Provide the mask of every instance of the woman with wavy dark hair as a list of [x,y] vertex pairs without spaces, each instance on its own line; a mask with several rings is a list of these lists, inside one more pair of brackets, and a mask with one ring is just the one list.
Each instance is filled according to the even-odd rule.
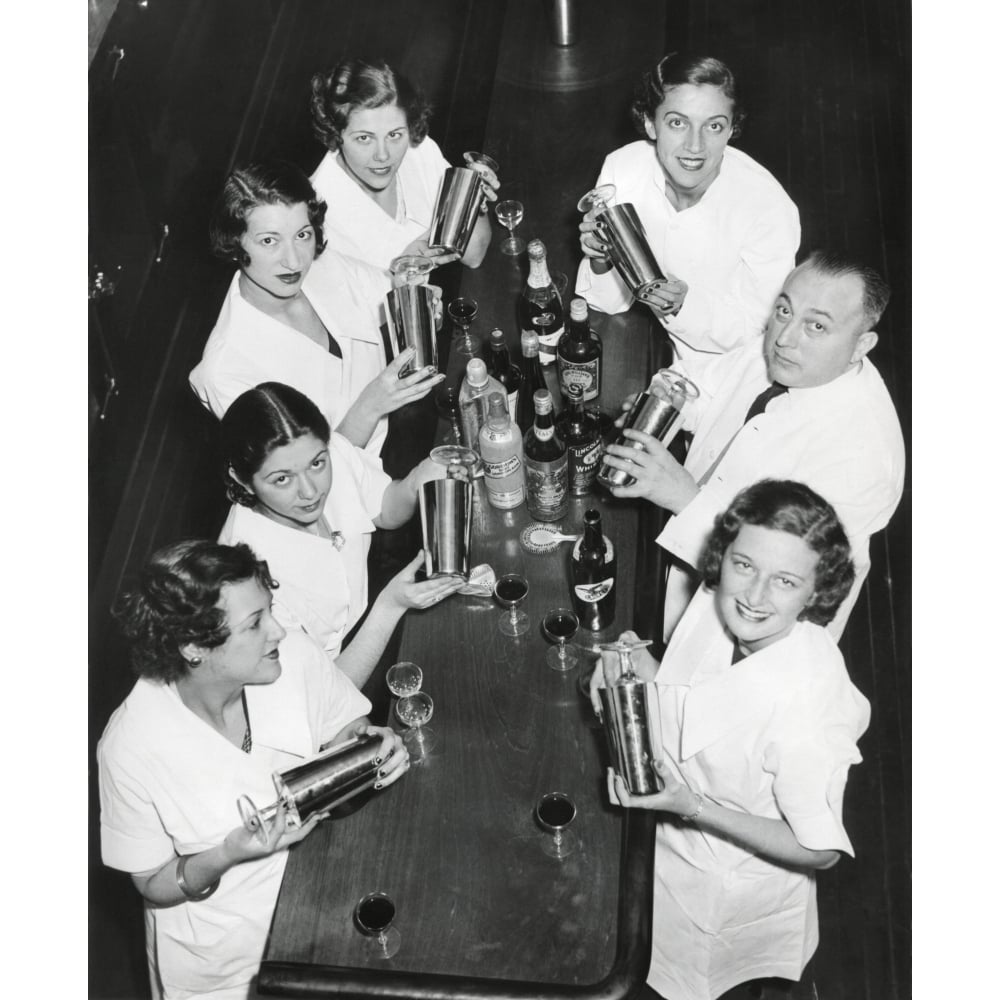
[[[609,798],[614,805],[659,811],[654,889],[653,950],[645,997],[681,1000],[711,1000],[746,980],[774,977],[797,980],[818,945],[815,870],[832,867],[843,853],[854,855],[841,815],[848,769],[861,760],[856,744],[871,718],[869,704],[851,682],[836,643],[826,628],[855,577],[847,537],[831,505],[806,486],[793,481],[763,480],[743,490],[716,520],[704,561],[704,581],[675,630],[660,664],[643,648],[632,655],[639,678],[657,683],[662,757],[654,762],[664,790],[645,796],[630,795],[620,777],[608,773]],[[617,677],[617,666],[606,653],[603,670],[595,671],[592,692]],[[634,631],[621,638],[636,641]]]
[[378,453],[385,439],[387,414],[426,395],[443,377],[429,367],[400,378],[399,373],[413,357],[409,349],[387,365],[380,328],[381,308],[391,282],[384,271],[342,255],[325,243],[329,220],[325,205],[299,167],[281,160],[254,164],[235,170],[227,179],[212,215],[210,231],[213,252],[238,268],[200,363],[190,374],[190,383],[203,404],[220,419],[238,394],[266,380],[277,380],[300,389],[320,407],[332,426],[354,444]]
[[253,983],[263,952],[289,846],[306,837],[321,819],[318,815],[293,828],[281,806],[261,841],[237,820],[237,799],[245,793],[261,804],[275,800],[272,773],[301,764],[327,746],[370,731],[381,735],[379,789],[399,779],[408,767],[408,756],[397,734],[368,722],[369,702],[302,631],[286,632],[272,614],[270,569],[246,545],[226,546],[199,540],[176,543],[155,553],[117,609],[139,677],[129,695],[111,717],[98,746],[102,857],[106,865],[128,873],[144,900],[151,985],[153,997],[247,1000],[258,996]]
[[274,615],[286,629],[301,628],[313,637],[360,689],[367,680],[401,616],[409,609],[430,607],[457,590],[463,581],[452,579],[415,580],[421,554],[389,581],[375,599],[363,625],[348,646],[341,650],[343,640],[368,608],[367,554],[375,528],[398,528],[414,514],[419,484],[444,475],[444,467],[426,458],[404,479],[393,481],[382,471],[379,462],[335,433],[312,401],[290,386],[270,381],[240,395],[220,422],[227,489],[233,505],[218,539],[224,543],[246,542],[267,561],[279,587],[275,594]]
[[[433,257],[441,264],[456,257],[428,249],[427,240],[440,181],[449,165],[437,144],[426,134],[431,107],[409,80],[382,61],[350,58],[312,77],[311,114],[314,134],[328,151],[310,179],[331,208],[328,229],[329,242],[341,252],[386,269],[393,258],[407,253]],[[492,237],[486,202],[462,262],[471,268],[480,266]],[[487,199],[494,202],[499,181],[486,166],[471,165],[482,173],[487,183]]]
[[[800,237],[798,210],[776,179],[763,167],[728,143],[739,135],[745,116],[732,70],[717,58],[676,52],[663,57],[637,84],[631,110],[632,120],[642,138],[607,155],[596,184],[613,184],[617,191],[611,203],[632,202],[669,286],[664,291],[646,293],[643,300],[667,331],[676,355],[682,358],[698,352],[723,353],[760,333],[785,276],[793,268]],[[626,312],[635,299],[611,265],[590,212],[580,225],[582,260],[575,289],[593,306],[606,313]]]

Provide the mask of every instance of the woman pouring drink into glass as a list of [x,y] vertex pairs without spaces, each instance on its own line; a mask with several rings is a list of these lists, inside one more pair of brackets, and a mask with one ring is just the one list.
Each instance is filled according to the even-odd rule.
[[184,541],[160,550],[152,557],[118,611],[139,677],[127,698],[113,714],[98,745],[103,863],[128,873],[144,901],[151,986],[154,998],[211,998],[215,1000],[256,1000],[254,981],[263,953],[289,847],[310,834],[320,820],[318,813],[294,829],[281,805],[262,839],[237,822],[237,801],[243,794],[263,803],[275,800],[272,772],[300,765],[327,746],[370,731],[380,736],[378,789],[386,787],[405,773],[409,757],[393,731],[368,724],[369,702],[302,631],[286,632],[272,615],[270,570],[246,545],[226,546],[206,541]]
[[[633,650],[633,665],[639,680],[656,682],[663,758],[654,762],[664,790],[647,795],[630,795],[621,777],[609,773],[608,788],[611,803],[660,812],[655,860],[652,959],[644,997],[677,1000],[712,1000],[743,981],[772,977],[797,980],[818,944],[815,872],[854,852],[841,818],[848,769],[861,760],[856,744],[869,723],[870,705],[850,681],[841,653],[826,628],[855,578],[848,540],[832,506],[800,482],[765,480],[743,490],[717,520],[704,555],[704,582],[674,632],[660,664],[644,649]],[[617,666],[605,652],[603,670],[595,670],[590,689],[598,712],[597,686],[617,680]],[[628,631],[620,638],[633,643],[638,636]]]
[[[644,301],[669,334],[678,358],[695,352],[724,353],[759,333],[787,274],[792,269],[800,237],[798,210],[775,178],[763,167],[728,143],[739,134],[744,117],[731,70],[717,59],[672,52],[642,77],[636,89],[630,115],[642,138],[607,155],[596,185],[615,185],[610,204],[633,203],[668,287],[645,293]],[[635,300],[612,266],[591,210],[580,225],[580,243],[583,254],[575,290],[594,307],[606,313],[626,312]]]

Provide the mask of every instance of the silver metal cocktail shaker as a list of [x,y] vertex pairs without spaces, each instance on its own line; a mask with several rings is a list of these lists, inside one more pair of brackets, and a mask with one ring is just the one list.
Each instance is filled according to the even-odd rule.
[[432,459],[446,468],[446,477],[422,484],[418,493],[423,540],[425,571],[427,579],[444,576],[457,576],[468,582],[471,568],[471,545],[473,490],[473,476],[480,457],[471,449],[456,445],[434,448],[430,454]]
[[[470,167],[451,167],[444,172],[439,188],[432,218],[428,242],[429,248],[465,255],[485,197],[486,186],[479,172]],[[499,168],[495,161],[482,153],[465,153],[466,162],[479,162],[496,172]]]

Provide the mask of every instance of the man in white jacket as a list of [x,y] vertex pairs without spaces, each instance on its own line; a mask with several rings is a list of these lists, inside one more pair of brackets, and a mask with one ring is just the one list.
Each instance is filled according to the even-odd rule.
[[[641,452],[615,445],[608,446],[609,464],[627,470],[636,480],[631,486],[614,488],[616,497],[642,496],[673,513],[656,541],[669,552],[663,637],[667,641],[696,588],[702,550],[713,523],[739,490],[765,477],[804,481],[834,506],[850,537],[857,573],[855,584],[829,629],[839,639],[869,567],[868,538],[887,524],[902,494],[905,459],[899,419],[880,374],[866,357],[879,339],[874,329],[888,302],[889,288],[877,272],[844,256],[817,250],[787,276],[763,335],[726,355],[674,365],[697,385],[701,394],[685,406],[682,425],[694,435],[683,467],[655,437],[627,429],[624,435],[644,445]],[[765,607],[747,613],[767,614]]]

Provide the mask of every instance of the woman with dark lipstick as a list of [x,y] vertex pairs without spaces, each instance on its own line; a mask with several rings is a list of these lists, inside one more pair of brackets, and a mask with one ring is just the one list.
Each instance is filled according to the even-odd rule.
[[[332,209],[327,228],[330,245],[341,252],[385,269],[393,258],[407,253],[433,257],[441,264],[454,259],[454,255],[429,249],[427,240],[440,181],[449,165],[437,144],[427,135],[430,107],[410,81],[381,60],[369,61],[353,58],[342,61],[329,71],[312,76],[311,113],[314,133],[328,151],[310,180]],[[488,211],[484,211],[475,226],[468,250],[462,259],[466,266],[479,267],[492,237]],[[468,164],[482,174],[487,185],[484,209],[497,198],[498,179],[486,165]]]
[[414,580],[421,554],[394,576],[377,596],[361,628],[343,651],[340,644],[368,607],[367,553],[374,529],[399,527],[413,515],[419,484],[444,475],[444,467],[426,458],[403,480],[391,481],[375,459],[330,430],[327,422],[313,402],[293,388],[272,381],[245,392],[230,407],[220,423],[229,498],[234,502],[218,540],[223,543],[247,542],[266,562],[279,585],[274,597],[274,615],[286,629],[301,628],[311,635],[359,688],[367,681],[400,618],[409,609],[430,607],[456,591],[463,581],[452,579]]
[[[739,133],[744,117],[732,72],[718,59],[671,52],[640,79],[631,108],[633,122],[643,138],[608,154],[596,184],[613,184],[617,190],[611,204],[632,203],[645,230],[651,248],[670,286],[664,291],[648,293],[643,300],[669,333],[676,357],[683,358],[697,352],[724,353],[760,333],[784,278],[793,267],[800,237],[798,210],[774,177],[748,155],[728,145]],[[607,257],[590,212],[579,226],[583,255],[575,290],[593,306],[606,313],[626,312],[635,300]]]
[[387,365],[380,330],[380,308],[391,283],[386,272],[324,249],[325,202],[320,201],[304,173],[291,163],[278,161],[237,169],[227,180],[213,214],[210,230],[213,253],[236,262],[239,267],[198,366],[190,374],[191,385],[205,406],[220,418],[238,394],[264,381],[275,380],[294,386],[314,400],[334,428],[352,443],[378,454],[385,437],[387,414],[426,395],[444,377],[427,368],[399,379],[399,373],[413,357],[410,349]]
[[139,678],[121,706],[112,714],[98,746],[102,861],[129,874],[144,903],[152,997],[170,999],[257,1000],[255,984],[289,847],[310,834],[321,818],[315,815],[299,828],[290,827],[284,807],[279,808],[262,843],[238,822],[237,798],[245,794],[260,805],[275,801],[272,773],[302,764],[326,746],[369,731],[381,736],[379,790],[400,778],[409,766],[406,750],[392,730],[369,725],[370,703],[302,631],[285,631],[272,614],[270,570],[246,545],[226,546],[206,541],[184,541],[156,552],[118,610]]
[[[664,783],[663,791],[645,796],[631,795],[620,778],[609,774],[608,786],[611,803],[659,812],[654,882],[652,960],[643,999],[712,1000],[740,983],[769,976],[797,980],[819,943],[815,870],[832,867],[843,854],[854,854],[840,815],[849,767],[861,760],[856,744],[870,722],[870,705],[852,683],[834,639],[826,628],[850,589],[854,576],[850,545],[833,507],[799,482],[764,480],[744,489],[717,519],[704,555],[704,582],[674,632],[660,664],[643,648],[632,656],[638,677],[656,684],[663,757],[654,763]],[[602,670],[595,671],[592,689],[617,677],[617,666],[606,653]]]

